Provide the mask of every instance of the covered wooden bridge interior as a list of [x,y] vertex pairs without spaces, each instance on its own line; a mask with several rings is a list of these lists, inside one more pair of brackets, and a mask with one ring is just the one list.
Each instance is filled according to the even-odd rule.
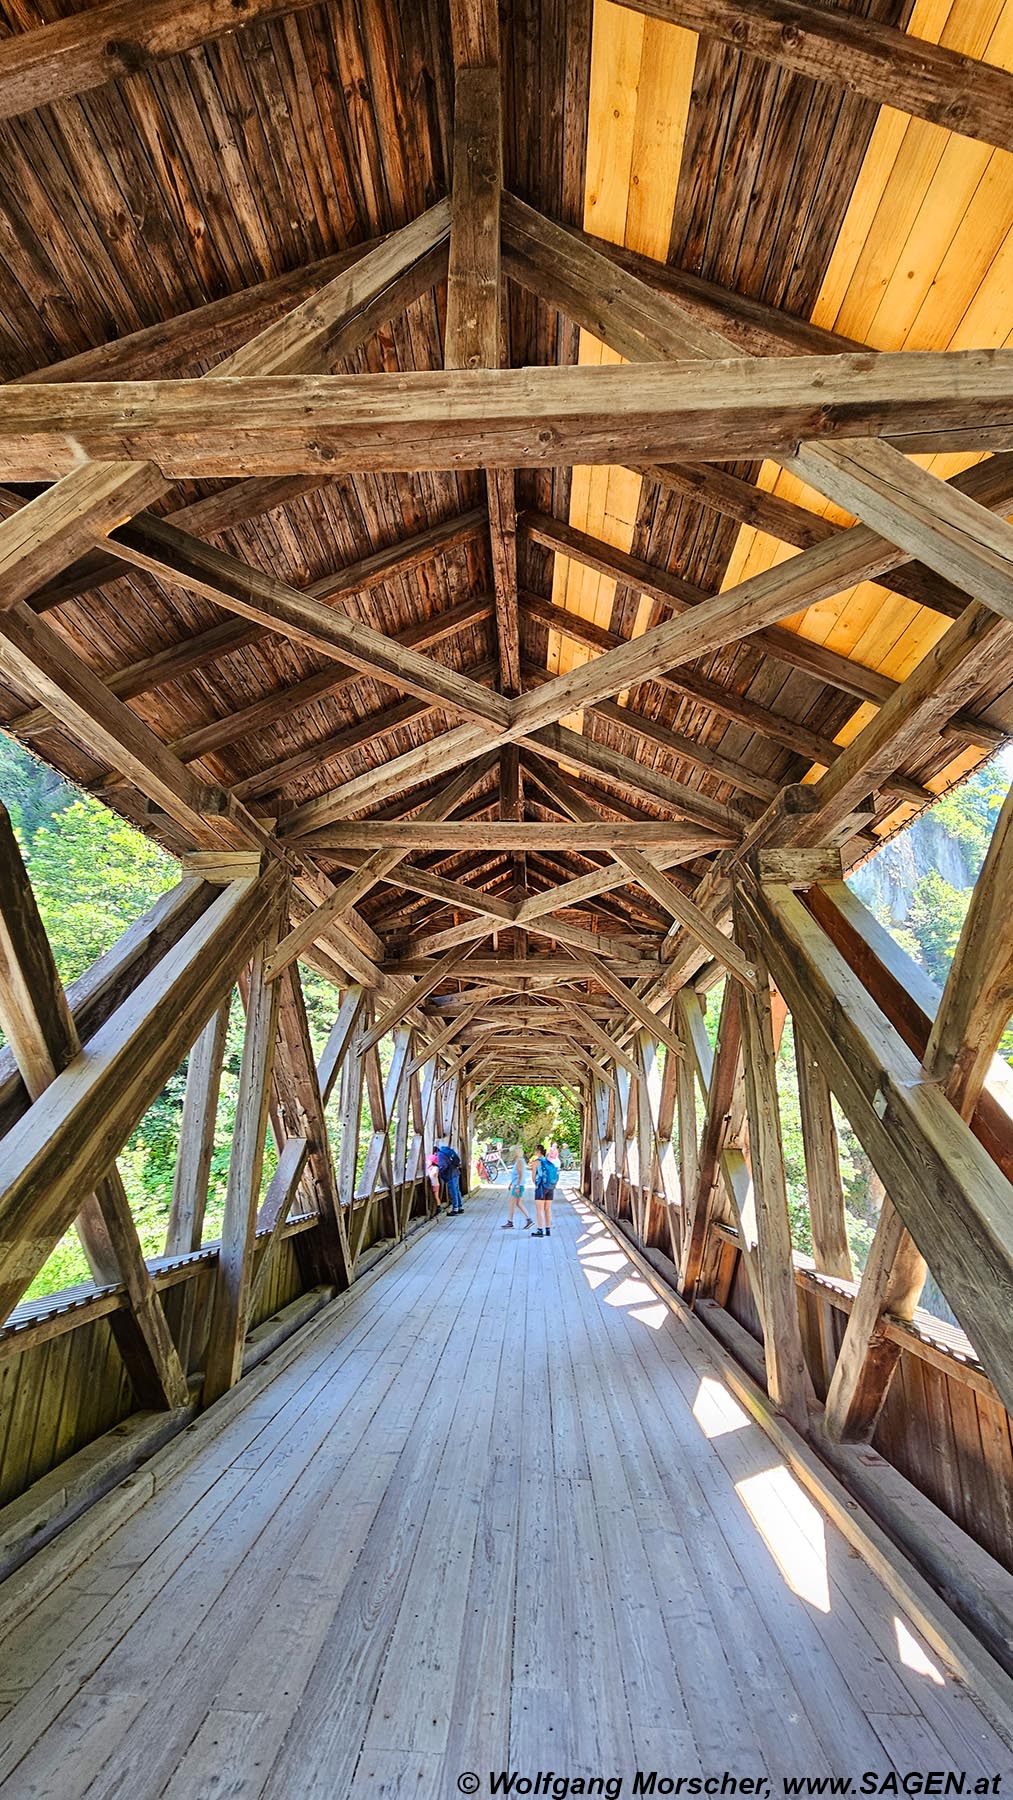
[[[1013,0],[504,0],[98,0],[1,0],[0,99],[0,725],[180,859],[180,883],[65,991],[9,819],[0,814],[0,1783],[3,1795],[436,1795],[489,1770],[793,1775],[955,1769],[995,1793],[1013,1776],[1013,1138],[994,1053],[1013,1009],[1013,801],[1004,808],[942,993],[844,885],[848,871],[1013,736]],[[503,1235],[488,1193],[445,1225],[425,1176],[433,1143],[449,1135],[468,1165],[476,1107],[499,1084],[540,1080],[567,1087],[581,1106],[583,1153],[547,1244]],[[185,1058],[186,1092],[165,1254],[146,1261],[115,1157]],[[239,1099],[220,1241],[204,1225],[228,1004],[237,986],[246,1012]],[[792,1252],[774,1055],[792,1021],[814,1255]],[[832,1095],[882,1181],[883,1205],[862,1278],[851,1265]],[[24,1295],[71,1227],[94,1281],[40,1301]],[[321,1056],[311,1039],[300,968],[334,984],[334,1026]],[[960,1326],[918,1310],[929,1268]]]

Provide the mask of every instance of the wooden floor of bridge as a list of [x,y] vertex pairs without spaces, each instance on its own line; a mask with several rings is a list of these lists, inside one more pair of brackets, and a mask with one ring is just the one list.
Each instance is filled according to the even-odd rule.
[[502,1195],[485,1196],[418,1238],[400,1259],[325,1319],[269,1385],[228,1421],[212,1444],[125,1524],[1,1646],[2,1796],[215,1798],[455,1795],[458,1774],[512,1768],[523,1774],[721,1774],[787,1776],[937,1769],[1009,1777],[1013,1758],[967,1692],[943,1670],[873,1574],[800,1490],[767,1439],[737,1406],[708,1355],[640,1278],[602,1225],[580,1204],[560,1203],[551,1240],[501,1230]]

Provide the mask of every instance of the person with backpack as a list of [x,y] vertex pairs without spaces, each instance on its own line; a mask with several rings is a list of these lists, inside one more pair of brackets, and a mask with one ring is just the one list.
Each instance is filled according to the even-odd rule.
[[543,1143],[538,1143],[534,1168],[537,1228],[532,1234],[533,1238],[548,1237],[551,1233],[551,1205],[553,1193],[559,1177],[559,1168],[550,1158]]
[[459,1155],[447,1142],[437,1147],[437,1165],[440,1183],[449,1205],[451,1216],[461,1213],[463,1209],[460,1180],[461,1162]]

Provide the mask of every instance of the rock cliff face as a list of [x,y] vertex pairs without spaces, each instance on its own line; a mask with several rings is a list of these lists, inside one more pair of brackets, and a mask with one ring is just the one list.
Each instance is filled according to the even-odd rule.
[[978,869],[970,863],[966,847],[956,839],[935,811],[929,811],[914,822],[909,829],[883,848],[850,878],[850,885],[869,909],[892,924],[901,925],[907,920],[915,887],[923,876],[935,869],[952,888],[967,889],[973,884]]

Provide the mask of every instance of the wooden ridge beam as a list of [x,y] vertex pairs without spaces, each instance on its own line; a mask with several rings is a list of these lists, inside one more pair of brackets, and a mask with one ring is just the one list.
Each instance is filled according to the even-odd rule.
[[684,838],[685,828],[681,821],[607,821],[594,814],[593,835],[584,826],[562,823],[555,825],[518,821],[482,820],[425,823],[415,819],[403,821],[352,821],[332,824],[299,840],[307,849],[358,848],[370,850],[394,848],[404,851],[475,849],[505,850],[568,847],[602,850],[628,845],[671,846]]
[[[72,476],[82,459],[152,461],[169,481],[233,476],[416,471],[476,466],[542,468],[567,463],[660,462],[680,453],[711,461],[794,453],[799,441],[885,436],[912,452],[1007,448],[1013,444],[1013,351],[887,352],[689,364],[673,382],[671,368],[640,365],[404,373],[393,388],[387,376],[265,375],[251,347],[220,366],[226,375],[241,357],[259,371],[226,381],[7,385],[0,417],[0,479],[33,481]],[[277,357],[283,367],[311,360],[307,346]]]
[[1007,149],[1013,149],[1013,76],[1008,72],[872,19],[817,7],[802,0],[620,0],[631,9],[727,43],[737,51],[775,63],[796,73],[923,119],[938,126]]
[[[500,368],[500,251],[501,239],[500,210],[503,174],[502,86],[498,57],[484,65],[458,66],[455,79],[454,154],[444,362],[447,369]],[[513,470],[486,470],[490,543],[495,599],[501,692],[514,695],[520,690],[520,668],[515,531],[516,508]]]

